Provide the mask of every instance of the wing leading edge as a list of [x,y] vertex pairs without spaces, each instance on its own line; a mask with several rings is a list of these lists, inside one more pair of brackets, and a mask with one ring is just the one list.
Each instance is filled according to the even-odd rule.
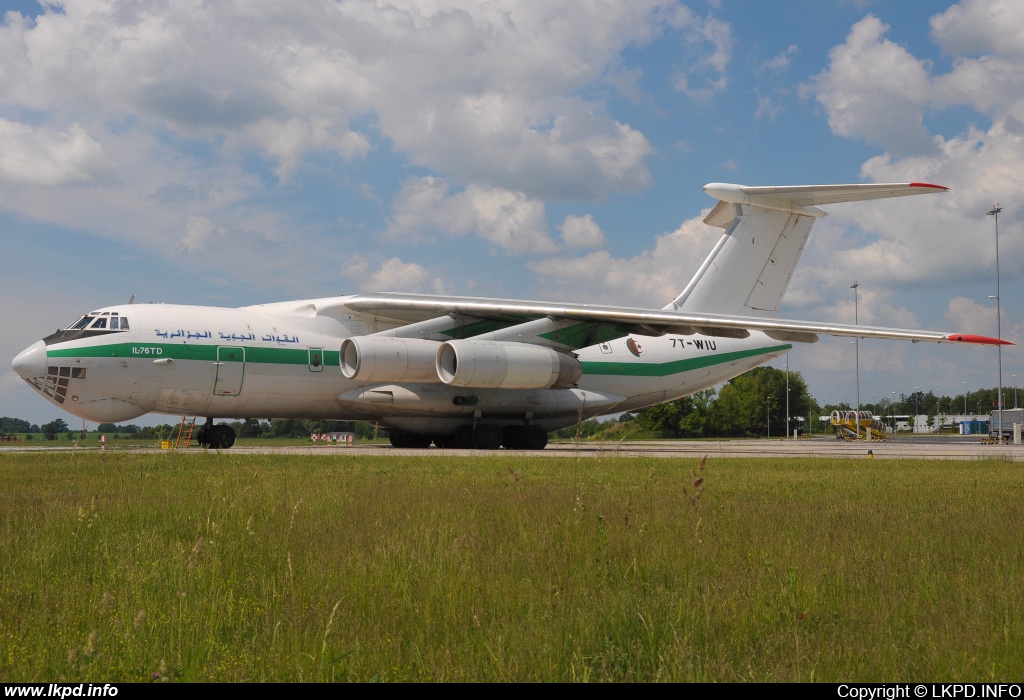
[[988,345],[1013,345],[1010,341],[974,334],[812,322],[793,320],[711,314],[701,314],[611,306],[576,304],[560,304],[536,301],[391,293],[357,294],[343,299],[342,304],[351,310],[401,318],[419,317],[425,319],[452,314],[484,320],[527,319],[545,318],[586,323],[626,325],[636,328],[635,332],[656,335],[667,333],[690,334],[697,333],[710,336],[743,337],[751,331],[762,331],[774,339],[795,342],[816,342],[818,334],[847,337],[892,339],[916,342],[961,343]]

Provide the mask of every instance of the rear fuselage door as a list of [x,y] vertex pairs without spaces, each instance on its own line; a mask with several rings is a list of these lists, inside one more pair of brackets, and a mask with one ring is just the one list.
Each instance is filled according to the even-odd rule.
[[215,364],[215,380],[213,394],[221,396],[236,396],[240,394],[244,377],[245,361],[245,351],[243,347],[221,346],[217,348],[217,360]]

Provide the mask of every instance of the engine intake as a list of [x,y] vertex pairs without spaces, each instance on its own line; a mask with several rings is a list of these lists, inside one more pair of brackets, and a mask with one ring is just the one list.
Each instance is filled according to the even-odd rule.
[[341,344],[340,365],[343,376],[352,380],[372,382],[410,382],[437,383],[438,379],[435,367],[439,342],[420,339],[379,337],[364,337],[347,338]]
[[440,345],[436,353],[436,374],[444,384],[458,387],[514,389],[564,388],[573,386],[580,378],[583,372],[581,364],[576,358],[543,346],[512,342],[478,341],[469,339],[448,341]]

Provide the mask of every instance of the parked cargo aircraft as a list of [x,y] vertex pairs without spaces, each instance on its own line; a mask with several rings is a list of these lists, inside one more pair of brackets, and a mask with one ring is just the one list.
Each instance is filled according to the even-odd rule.
[[843,325],[778,319],[777,311],[815,220],[826,214],[818,205],[942,192],[947,188],[924,183],[750,187],[714,182],[703,189],[719,201],[703,221],[726,231],[681,294],[660,309],[388,293],[362,294],[233,308],[152,304],[110,306],[89,313],[23,351],[12,362],[17,373],[48,400],[78,417],[97,422],[121,422],[152,412],[207,417],[197,436],[202,445],[228,449],[235,441],[234,431],[214,418],[360,419],[387,426],[395,446],[543,449],[549,432],[597,415],[641,409],[719,384],[788,351],[794,343],[816,342],[819,334],[918,341],[1008,344],[998,339],[967,334]]

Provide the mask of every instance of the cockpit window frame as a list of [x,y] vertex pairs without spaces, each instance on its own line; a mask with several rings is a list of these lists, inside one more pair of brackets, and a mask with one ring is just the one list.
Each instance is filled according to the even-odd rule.
[[72,324],[67,327],[66,330],[82,330],[89,326],[94,320],[96,316],[92,314],[85,314]]
[[119,312],[97,311],[84,314],[62,331],[66,332],[78,331],[82,332],[91,331],[127,331],[130,327],[127,316],[122,316]]

